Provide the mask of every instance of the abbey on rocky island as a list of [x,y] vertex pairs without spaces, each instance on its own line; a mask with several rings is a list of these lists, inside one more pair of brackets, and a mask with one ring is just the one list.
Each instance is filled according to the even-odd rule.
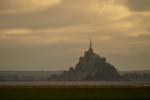
[[86,52],[85,50],[84,56],[79,58],[79,62],[77,63],[75,67],[70,67],[68,71],[64,71],[62,74],[58,75],[53,75],[50,77],[50,81],[111,81],[120,80],[121,78],[121,76],[117,70],[114,66],[107,62],[105,57],[101,57],[95,53],[94,52],[93,48],[92,47],[92,43],[90,39],[90,45],[88,50]]

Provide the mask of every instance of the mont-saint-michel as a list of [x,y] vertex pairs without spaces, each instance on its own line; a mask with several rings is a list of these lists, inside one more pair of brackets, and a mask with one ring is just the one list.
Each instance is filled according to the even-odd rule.
[[105,57],[102,57],[95,53],[92,47],[92,43],[90,39],[90,45],[88,50],[86,52],[85,50],[84,56],[79,58],[79,62],[74,66],[76,67],[71,67],[70,66],[69,71],[64,71],[62,74],[58,75],[53,75],[48,79],[51,81],[110,81],[121,80],[121,76],[117,70],[114,66],[107,62]]
[[[150,100],[150,0],[0,0],[0,100]],[[89,37],[93,39],[89,41]],[[82,49],[87,48],[89,49]]]

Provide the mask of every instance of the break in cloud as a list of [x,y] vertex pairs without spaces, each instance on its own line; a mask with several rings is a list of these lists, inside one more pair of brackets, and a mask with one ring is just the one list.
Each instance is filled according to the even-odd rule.
[[104,56],[107,56],[109,62],[116,66],[120,70],[128,70],[149,69],[150,65],[149,59],[150,59],[150,5],[150,0],[0,0],[0,60],[1,58],[0,67],[1,70],[47,70],[66,69],[70,66],[75,64],[78,58],[88,46],[89,38],[91,36],[94,43],[94,48],[96,52]]

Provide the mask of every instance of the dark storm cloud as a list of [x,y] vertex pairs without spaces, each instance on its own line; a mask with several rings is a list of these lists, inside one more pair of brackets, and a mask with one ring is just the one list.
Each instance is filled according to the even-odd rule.
[[150,11],[150,0],[127,0],[127,4],[132,11],[142,11],[140,12],[145,11]]

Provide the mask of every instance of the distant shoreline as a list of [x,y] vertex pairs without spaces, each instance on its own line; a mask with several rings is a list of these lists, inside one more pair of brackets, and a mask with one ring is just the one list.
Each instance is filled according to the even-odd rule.
[[0,87],[7,86],[5,87],[9,86],[7,87],[11,86],[9,87],[14,86],[30,86],[28,87],[33,86],[105,86],[112,87],[110,86],[119,87],[123,87],[121,86],[128,87],[150,87],[150,81],[99,81],[93,82],[89,81],[85,82],[54,82],[42,81],[40,82],[0,82]]

